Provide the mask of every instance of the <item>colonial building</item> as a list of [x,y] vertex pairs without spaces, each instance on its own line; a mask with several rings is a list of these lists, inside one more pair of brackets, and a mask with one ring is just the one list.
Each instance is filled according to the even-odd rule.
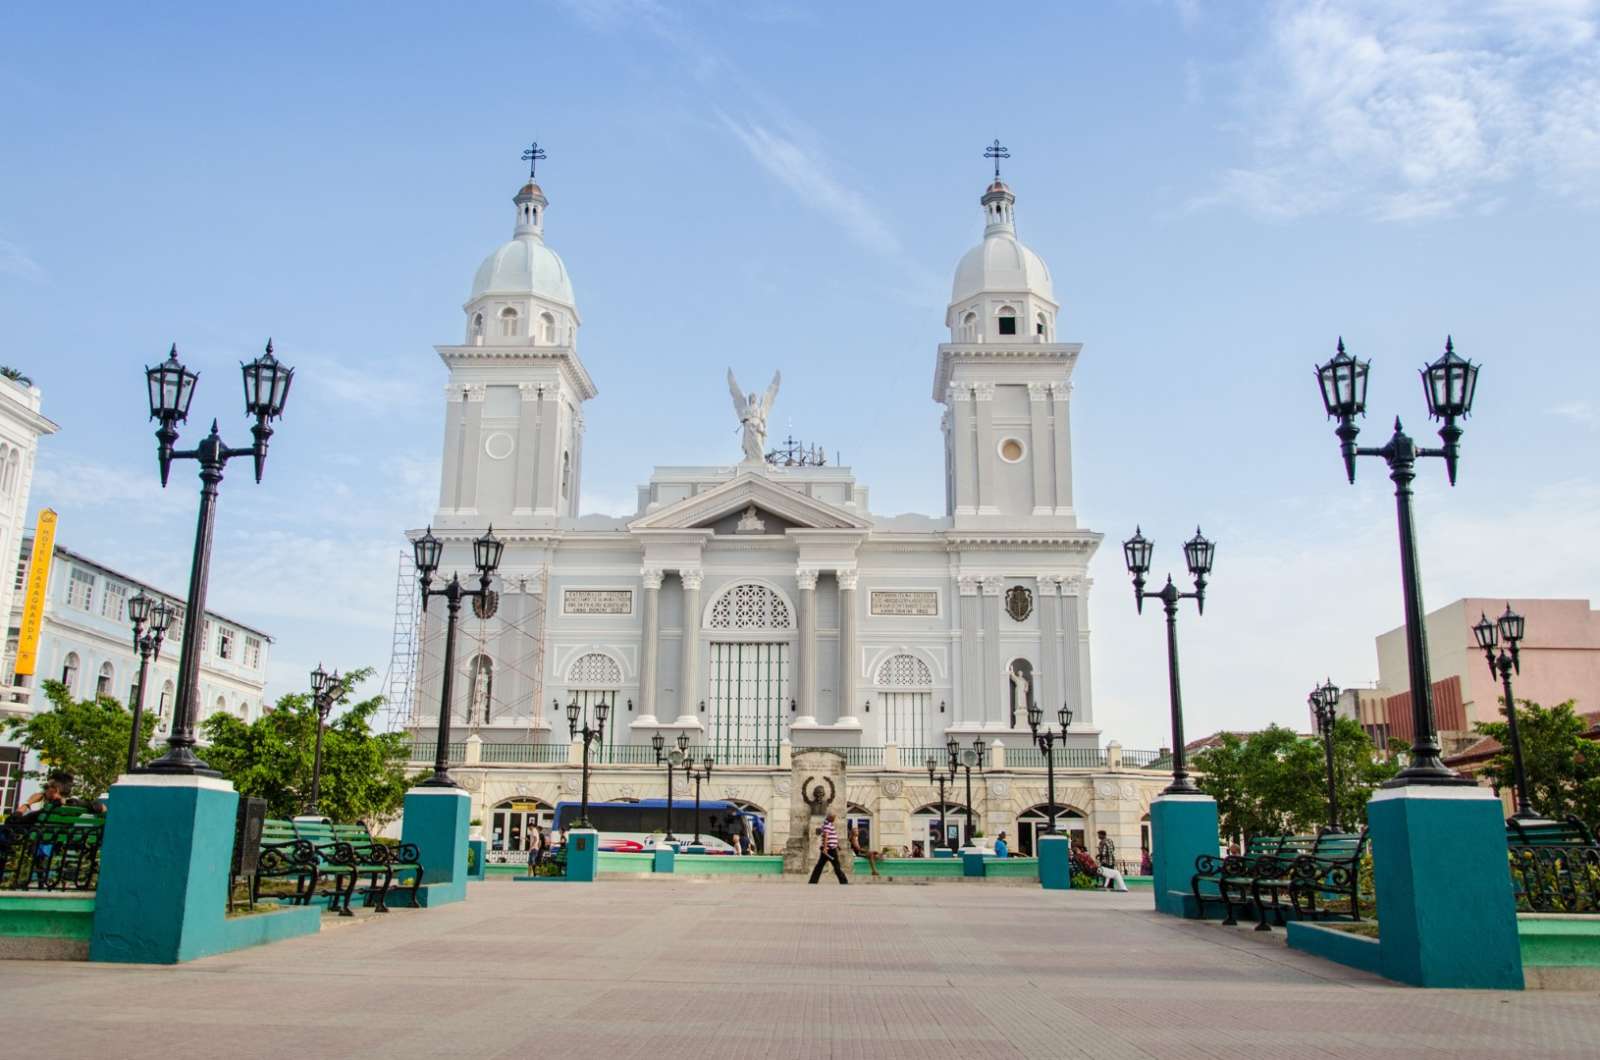
[[[849,800],[881,846],[927,838],[940,801],[925,762],[944,763],[946,739],[983,744],[989,757],[973,792],[979,823],[992,836],[1003,827],[1028,844],[1046,798],[1042,756],[1028,735],[1026,708],[1037,703],[1050,723],[1063,703],[1074,711],[1067,747],[1058,750],[1058,800],[1085,825],[1106,828],[1136,861],[1141,819],[1161,778],[1132,767],[1136,754],[1103,743],[1092,699],[1088,564],[1102,536],[1080,524],[1073,493],[1071,428],[1072,374],[1083,345],[1067,340],[1048,267],[1016,236],[1014,192],[997,178],[981,195],[983,239],[959,260],[945,320],[950,338],[932,351],[929,366],[944,464],[945,510],[940,515],[880,517],[851,469],[768,451],[765,421],[782,387],[777,374],[764,391],[746,393],[727,375],[744,448],[723,467],[657,466],[639,489],[637,512],[621,519],[580,513],[585,407],[600,391],[579,350],[581,319],[568,270],[545,240],[548,198],[532,179],[515,195],[513,237],[483,260],[470,287],[460,342],[435,347],[448,373],[440,498],[430,526],[446,544],[444,570],[471,571],[470,541],[490,525],[506,543],[493,607],[462,614],[451,713],[458,778],[474,793],[476,813],[508,836],[577,790],[565,707],[611,706],[592,797],[639,798],[665,794],[649,738],[685,734],[718,765],[706,797],[738,799],[768,814],[770,842],[781,843],[788,816],[790,754],[798,747],[839,747],[850,759]],[[441,683],[443,614],[435,605],[423,624],[413,725],[421,758],[435,735]]]

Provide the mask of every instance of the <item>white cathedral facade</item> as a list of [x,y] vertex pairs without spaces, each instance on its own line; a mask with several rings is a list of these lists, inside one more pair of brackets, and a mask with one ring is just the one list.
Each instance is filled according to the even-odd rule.
[[[768,847],[781,846],[790,796],[788,760],[796,747],[841,748],[849,761],[849,802],[880,848],[928,838],[939,798],[924,765],[931,754],[944,766],[946,740],[983,744],[988,758],[972,798],[980,828],[1030,840],[1046,800],[1043,759],[1028,733],[1026,706],[1035,702],[1052,725],[1062,704],[1074,711],[1066,752],[1058,751],[1057,799],[1081,829],[1107,828],[1126,857],[1137,861],[1143,814],[1164,780],[1102,741],[1091,694],[1088,564],[1102,536],[1080,525],[1072,491],[1071,378],[1082,344],[1062,340],[1060,310],[1045,262],[1016,237],[1013,192],[997,178],[982,194],[983,238],[959,261],[946,317],[950,338],[932,356],[932,399],[942,407],[946,501],[942,515],[879,517],[849,468],[763,460],[765,413],[774,393],[733,396],[745,419],[745,453],[724,467],[659,466],[639,488],[637,513],[618,518],[580,513],[585,405],[600,393],[579,352],[581,318],[565,264],[545,243],[547,197],[532,179],[516,194],[513,237],[486,258],[473,279],[460,343],[436,347],[448,373],[441,485],[431,530],[446,543],[443,570],[471,571],[470,542],[490,525],[505,542],[493,615],[462,613],[452,707],[453,774],[474,794],[474,815],[505,849],[516,850],[530,825],[576,791],[578,750],[569,741],[566,704],[611,706],[604,746],[596,749],[592,799],[664,797],[666,790],[649,739],[687,733],[696,753],[717,761],[705,798],[732,798],[768,815]],[[420,752],[437,731],[444,608],[436,607],[423,623],[412,725]]]

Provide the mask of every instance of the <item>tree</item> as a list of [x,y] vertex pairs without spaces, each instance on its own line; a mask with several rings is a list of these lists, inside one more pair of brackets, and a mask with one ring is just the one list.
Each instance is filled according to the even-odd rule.
[[[1592,827],[1600,824],[1600,745],[1582,736],[1589,726],[1575,711],[1572,699],[1548,709],[1524,699],[1516,712],[1532,808],[1543,816],[1558,820],[1574,815]],[[1498,790],[1514,789],[1514,769],[1510,747],[1509,724],[1504,721],[1476,723],[1475,731],[1498,740],[1503,748],[1483,769]]]
[[[1304,738],[1281,726],[1274,725],[1246,737],[1224,732],[1218,745],[1199,752],[1193,758],[1200,788],[1217,800],[1220,826],[1224,834],[1248,837],[1313,832],[1327,823],[1325,756],[1321,738]],[[1334,729],[1335,795],[1341,825],[1351,829],[1365,822],[1365,807],[1373,789],[1396,772],[1394,765],[1379,759],[1366,732],[1352,719],[1340,718]]]
[[[70,773],[75,777],[74,796],[88,797],[103,795],[126,768],[128,749],[132,732],[132,714],[113,698],[105,696],[75,702],[67,688],[58,681],[44,681],[41,688],[50,708],[5,721],[6,729],[26,748],[37,755],[44,769],[28,774],[37,778],[59,769]],[[149,744],[157,722],[152,713],[141,716],[142,741],[138,759],[142,764],[158,756],[160,749]]]
[[[202,727],[208,743],[201,756],[233,784],[242,796],[266,798],[268,817],[290,817],[307,811],[314,765],[317,715],[311,696],[297,693],[281,696],[275,709],[250,724],[223,712],[210,716]],[[404,768],[409,755],[405,736],[397,733],[373,733],[369,723],[384,702],[379,695],[350,705],[328,721],[324,734],[319,810],[336,821],[364,820],[375,828],[399,809],[409,782]],[[343,676],[334,709],[347,705],[351,688],[373,672],[368,668]]]
[[16,382],[23,386],[28,387],[32,386],[33,382],[31,378],[24,374],[20,370],[4,365],[0,365],[0,377]]

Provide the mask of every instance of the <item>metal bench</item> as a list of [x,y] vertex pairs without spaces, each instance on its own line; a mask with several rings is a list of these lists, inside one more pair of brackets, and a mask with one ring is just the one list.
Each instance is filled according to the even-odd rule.
[[345,863],[320,856],[315,844],[297,834],[294,823],[283,819],[268,819],[263,822],[257,868],[251,880],[251,902],[259,900],[262,880],[271,879],[292,879],[296,882],[291,904],[308,906],[314,897],[330,896],[329,908],[341,915],[350,915],[349,898],[355,882],[355,872]]
[[98,880],[99,859],[105,816],[89,808],[70,804],[50,807],[34,814],[13,816],[0,830],[0,890],[95,890]]
[[1255,865],[1250,889],[1257,916],[1256,931],[1271,931],[1266,910],[1272,910],[1280,927],[1285,924],[1285,910],[1292,910],[1296,916],[1310,918],[1332,912],[1326,904],[1319,910],[1317,904],[1320,896],[1350,897],[1353,919],[1359,919],[1359,871],[1367,840],[1364,828],[1360,833],[1323,832],[1311,837],[1294,837],[1278,855],[1263,859]]
[[400,889],[403,880],[409,879],[409,904],[414,908],[418,903],[417,896],[423,880],[424,871],[417,846],[407,843],[389,844],[374,838],[364,823],[349,824],[332,824],[334,838],[349,844],[360,859],[373,863],[382,862],[390,868],[390,875],[380,902],[375,900],[371,887],[365,893],[365,904],[387,909],[388,891]]
[[343,914],[350,915],[350,902],[357,890],[363,894],[364,904],[381,913],[388,911],[385,899],[394,875],[388,855],[369,841],[353,843],[336,835],[333,824],[325,819],[312,820],[299,819],[292,822],[297,837],[311,844],[321,864],[346,870],[350,873],[350,881],[344,893]]
[[1591,830],[1575,817],[1561,821],[1508,819],[1507,840],[1514,892],[1519,904],[1534,912],[1580,914],[1600,914],[1600,849]]
[[[1196,860],[1196,870],[1191,879],[1191,888],[1196,898],[1199,914],[1203,918],[1206,902],[1222,903],[1225,908],[1224,924],[1232,926],[1237,923],[1235,908],[1249,909],[1253,901],[1252,887],[1258,864],[1265,859],[1292,856],[1315,837],[1279,836],[1251,837],[1243,854],[1217,855],[1200,855]],[[1206,891],[1206,884],[1215,889],[1215,894]]]

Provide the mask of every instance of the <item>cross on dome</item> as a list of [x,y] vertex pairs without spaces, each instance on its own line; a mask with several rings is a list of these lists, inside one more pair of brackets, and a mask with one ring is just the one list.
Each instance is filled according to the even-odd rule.
[[547,152],[535,141],[521,153],[521,160],[530,162],[529,182],[534,182],[536,175],[536,165],[538,161],[547,159]]
[[1000,180],[1000,160],[1011,158],[1009,151],[997,138],[985,148],[983,157],[994,160],[994,178],[997,184]]

